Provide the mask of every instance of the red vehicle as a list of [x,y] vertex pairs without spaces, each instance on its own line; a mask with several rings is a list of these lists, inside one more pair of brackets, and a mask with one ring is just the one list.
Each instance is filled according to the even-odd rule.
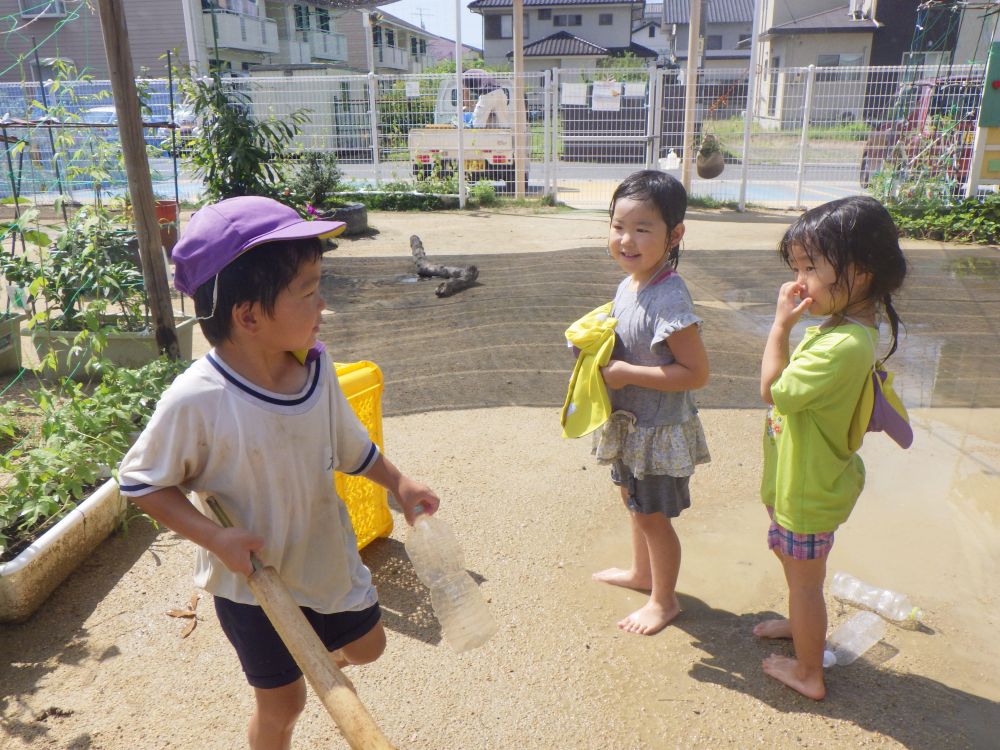
[[874,175],[885,167],[904,180],[915,180],[922,177],[946,180],[957,188],[965,184],[968,177],[983,85],[981,77],[942,77],[903,84],[894,99],[888,114],[888,120],[874,126],[866,141],[860,168],[861,187],[868,187]]

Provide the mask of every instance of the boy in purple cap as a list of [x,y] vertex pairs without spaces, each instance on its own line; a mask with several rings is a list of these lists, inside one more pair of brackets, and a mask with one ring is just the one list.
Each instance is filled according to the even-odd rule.
[[[176,288],[194,298],[196,313],[212,350],[181,374],[163,395],[149,423],[120,465],[120,491],[153,519],[198,544],[195,583],[213,594],[220,624],[236,650],[257,702],[247,730],[250,748],[289,748],[295,722],[305,703],[303,676],[245,582],[254,552],[279,573],[339,666],[372,662],[382,654],[386,640],[370,572],[361,561],[347,510],[334,488],[334,470],[366,476],[391,491],[411,524],[418,504],[433,514],[440,501],[428,487],[402,474],[380,452],[344,398],[332,365],[316,338],[325,304],[319,292],[324,239],[341,233],[343,222],[304,221],[293,209],[265,197],[237,197],[200,209],[192,218],[183,239],[173,249]],[[222,528],[204,501],[214,495],[235,527]]]

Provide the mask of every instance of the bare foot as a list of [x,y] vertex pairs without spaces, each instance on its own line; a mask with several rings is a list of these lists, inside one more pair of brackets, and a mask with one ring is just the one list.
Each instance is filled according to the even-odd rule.
[[651,590],[651,578],[639,576],[630,569],[626,570],[618,568],[611,568],[591,574],[593,580],[623,587],[647,592]]
[[803,669],[796,659],[781,655],[773,654],[762,661],[763,670],[766,674],[774,678],[803,695],[813,700],[819,701],[825,697],[826,691],[821,669],[813,671]]
[[657,603],[651,601],[622,620],[618,622],[618,627],[626,632],[644,635],[652,635],[660,631],[680,613],[680,607],[675,597],[672,605],[666,608]]
[[788,639],[792,638],[792,633],[789,619],[782,618],[768,620],[761,622],[754,626],[753,631],[753,635],[760,638],[781,639]]

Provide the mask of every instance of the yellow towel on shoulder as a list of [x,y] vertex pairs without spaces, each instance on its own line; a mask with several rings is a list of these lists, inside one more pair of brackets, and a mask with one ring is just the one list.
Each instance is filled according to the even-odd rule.
[[565,332],[567,341],[580,350],[570,381],[566,398],[561,413],[562,437],[575,438],[589,434],[606,422],[611,412],[610,402],[600,368],[608,364],[613,350],[615,341],[614,329],[618,321],[610,315],[613,303],[608,302],[574,322]]

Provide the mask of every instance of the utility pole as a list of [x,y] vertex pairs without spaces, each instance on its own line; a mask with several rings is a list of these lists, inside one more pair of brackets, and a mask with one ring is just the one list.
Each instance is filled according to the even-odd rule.
[[154,199],[141,122],[141,114],[128,38],[123,0],[97,0],[107,58],[128,185],[135,218],[143,277],[158,348],[172,359],[180,359],[166,270],[154,205]]
[[419,19],[419,25],[422,30],[426,30],[426,24],[425,26],[424,16],[427,15],[432,16],[433,14],[427,13],[427,9],[423,7],[418,7],[413,10],[417,15]]
[[694,132],[696,116],[696,98],[698,79],[698,60],[700,52],[702,0],[690,0],[690,4],[687,65],[685,83],[685,99],[683,153],[681,167],[681,180],[685,190],[690,190],[691,170],[691,165],[694,160]]

